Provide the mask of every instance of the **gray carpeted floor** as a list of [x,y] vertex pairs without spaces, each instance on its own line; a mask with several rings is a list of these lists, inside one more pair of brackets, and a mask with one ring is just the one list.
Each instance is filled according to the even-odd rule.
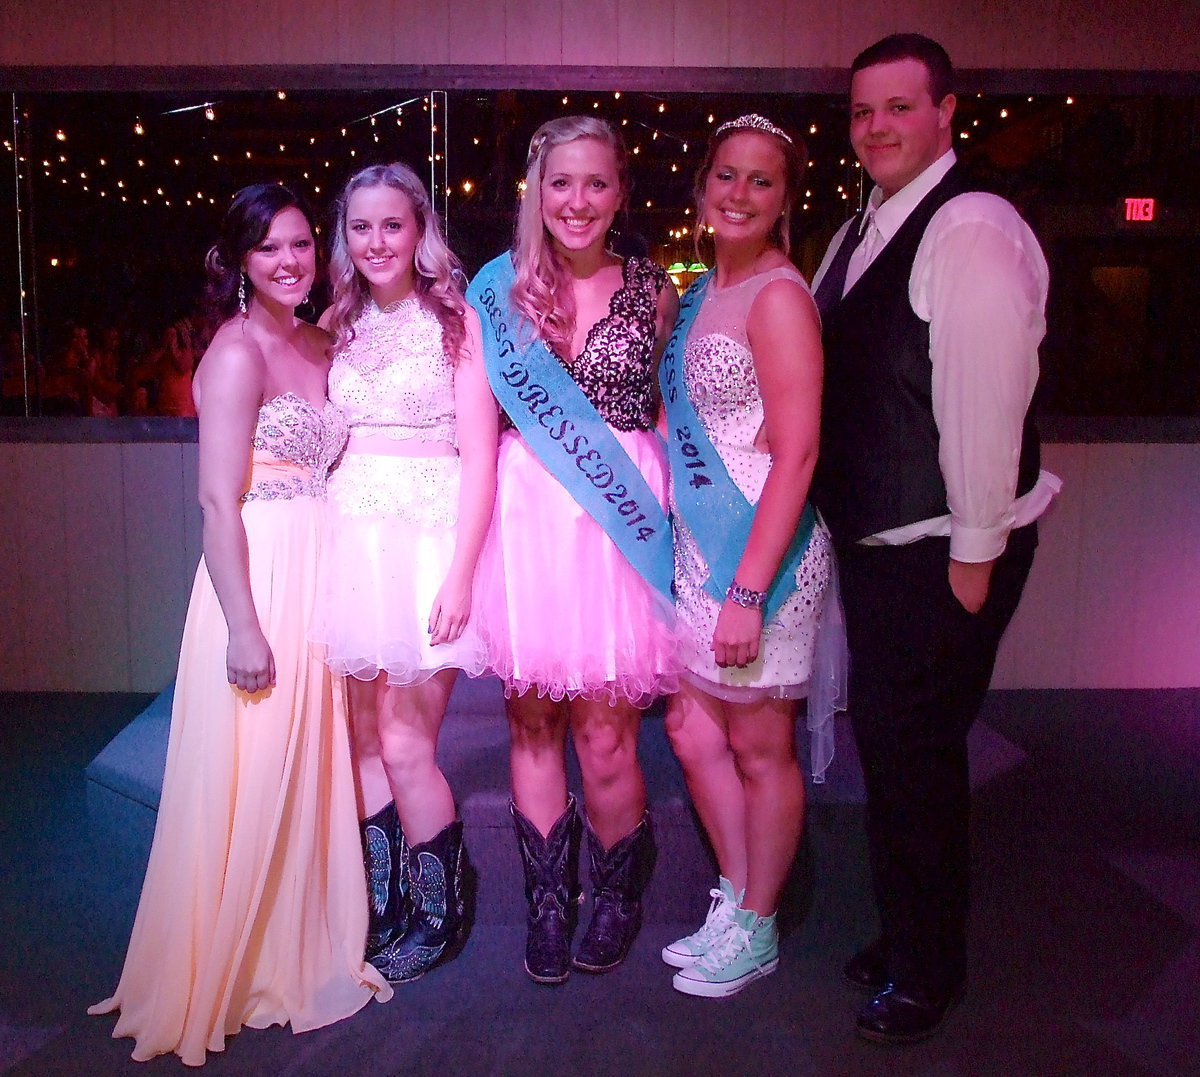
[[[889,1075],[933,1077],[1157,1077],[1200,1073],[1200,691],[994,693],[989,699],[981,740],[994,746],[978,761],[974,824],[977,864],[968,998],[940,1037],[907,1049],[882,1049],[858,1041],[851,1028],[858,998],[840,984],[839,964],[872,930],[859,806],[827,794],[813,798],[805,849],[789,895],[787,930],[779,973],[725,1003],[690,999],[673,992],[657,949],[696,922],[665,919],[653,908],[628,964],[608,977],[575,976],[561,988],[537,987],[521,971],[522,928],[514,923],[480,916],[459,959],[336,1026],[296,1037],[284,1029],[245,1030],[207,1064],[209,1074],[324,1075],[654,1075]],[[133,696],[1,695],[0,722],[5,748],[0,764],[0,1070],[21,1074],[151,1074],[182,1071],[174,1056],[140,1064],[128,1060],[130,1041],[110,1039],[113,1017],[87,1018],[83,1009],[114,986],[140,883],[86,823],[83,767],[149,700]],[[659,908],[706,907],[706,894],[670,894],[670,880]],[[646,735],[652,745],[662,741],[650,718]],[[655,756],[650,771],[671,765]]]

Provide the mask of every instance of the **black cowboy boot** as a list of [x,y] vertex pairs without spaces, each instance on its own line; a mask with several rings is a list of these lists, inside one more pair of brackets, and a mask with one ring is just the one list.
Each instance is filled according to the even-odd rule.
[[612,970],[623,961],[641,925],[642,915],[641,898],[652,872],[656,856],[656,849],[648,811],[635,828],[606,851],[589,824],[586,828],[591,869],[593,908],[591,919],[573,962],[575,968],[592,973],[602,973]]
[[404,867],[407,848],[394,803],[390,801],[382,810],[360,823],[368,894],[369,918],[366,954],[368,959],[405,932],[408,917],[407,900],[408,885]]
[[441,960],[449,946],[456,941],[464,921],[463,876],[463,829],[461,820],[454,820],[428,841],[410,847],[403,867],[407,876],[409,913],[407,929],[369,960],[391,982],[406,982],[417,979]]
[[528,974],[535,982],[547,984],[563,983],[568,977],[571,963],[570,948],[578,903],[577,868],[580,837],[580,827],[574,796],[569,796],[566,810],[554,824],[546,837],[510,802],[524,872],[528,914],[525,967]]

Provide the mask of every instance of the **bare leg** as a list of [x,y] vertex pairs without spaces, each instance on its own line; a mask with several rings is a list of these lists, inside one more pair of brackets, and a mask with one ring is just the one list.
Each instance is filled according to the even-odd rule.
[[456,812],[452,792],[436,761],[437,740],[457,671],[445,668],[418,685],[402,687],[387,685],[386,677],[377,681],[378,691],[376,702],[379,740],[383,765],[401,824],[410,845],[416,845],[428,841],[454,820]]
[[565,812],[567,804],[567,785],[564,754],[567,725],[565,704],[529,691],[519,696],[515,695],[506,699],[506,709],[510,730],[510,762],[512,794],[516,807],[538,830],[543,837],[548,835],[554,824]]
[[349,724],[359,803],[359,817],[367,820],[393,800],[382,758],[378,727],[377,700],[380,680],[387,680],[384,675],[371,681],[363,681],[353,677],[346,677],[349,709]]
[[742,907],[765,917],[776,912],[783,886],[799,845],[803,827],[805,804],[805,783],[795,753],[795,724],[798,706],[795,700],[764,699],[751,704],[723,704],[728,720],[729,740],[745,791],[747,880]]
[[607,850],[633,830],[643,817],[646,805],[645,785],[637,757],[637,742],[642,712],[630,702],[623,701],[614,705],[604,701],[591,701],[579,699],[569,705],[570,723],[582,774],[586,815],[596,836]]
[[731,882],[735,894],[741,892],[747,885],[746,793],[729,741],[729,730],[723,702],[683,680],[679,692],[670,699],[666,719],[666,730],[673,749],[681,765],[690,794],[715,853],[721,874]]

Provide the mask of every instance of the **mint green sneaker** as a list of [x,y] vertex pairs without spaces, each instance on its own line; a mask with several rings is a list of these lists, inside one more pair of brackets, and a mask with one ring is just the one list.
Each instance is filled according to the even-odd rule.
[[701,997],[722,998],[732,996],[754,981],[775,971],[778,964],[778,942],[775,915],[760,917],[754,911],[736,908],[725,931],[695,963],[673,975],[673,987],[684,993]]
[[718,888],[710,890],[711,904],[704,923],[698,931],[665,946],[661,952],[662,960],[670,966],[682,969],[693,965],[725,931],[732,920],[733,914],[743,894],[734,894],[733,884],[721,875]]

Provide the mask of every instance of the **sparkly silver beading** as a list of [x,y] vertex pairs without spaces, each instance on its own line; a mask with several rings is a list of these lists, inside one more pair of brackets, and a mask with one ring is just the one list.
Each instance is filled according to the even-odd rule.
[[349,452],[344,455],[328,481],[328,499],[338,515],[344,517],[385,517],[433,528],[452,528],[457,524],[461,462],[458,456],[417,457],[370,453]]
[[[763,407],[745,325],[754,299],[766,285],[779,278],[802,280],[795,268],[781,267],[720,290],[711,283],[689,334],[684,353],[684,383],[705,430],[734,483],[753,505],[761,496],[771,464],[771,457],[756,446],[763,422]],[[716,667],[711,644],[721,606],[703,588],[710,572],[696,541],[681,517],[677,515],[675,552],[677,603],[686,667],[706,681],[735,688],[768,690],[802,688],[809,679],[824,593],[831,577],[831,543],[823,526],[815,527],[807,550],[796,571],[797,588],[763,630],[759,658],[745,669]]]
[[329,398],[343,410],[353,436],[382,436],[397,440],[445,441],[457,445],[454,396],[454,366],[444,353],[441,324],[415,297],[390,306],[383,312],[371,304],[354,323],[354,338],[334,356],[329,377]]
[[716,130],[715,134],[719,135],[730,130],[754,130],[774,135],[792,145],[793,140],[785,131],[764,117],[759,114],[751,113],[721,124]]
[[280,500],[304,496],[324,498],[327,471],[344,447],[346,436],[345,422],[339,410],[327,402],[320,410],[306,399],[289,391],[264,402],[260,407],[252,443],[253,455],[250,483],[242,498],[242,502]]

